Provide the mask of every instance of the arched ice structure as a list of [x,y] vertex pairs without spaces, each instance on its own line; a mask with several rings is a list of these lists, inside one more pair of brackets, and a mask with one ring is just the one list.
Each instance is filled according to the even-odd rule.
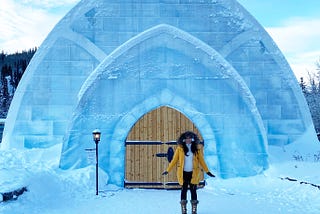
[[[23,77],[16,92],[9,111],[1,147],[30,148],[43,148],[62,143],[61,167],[66,169],[86,166],[84,147],[91,142],[91,131],[98,127],[103,131],[101,146],[101,155],[104,161],[100,164],[103,169],[114,174],[113,181],[118,184],[123,177],[124,151],[123,142],[131,126],[144,114],[159,106],[166,105],[176,109],[184,114],[196,124],[206,141],[206,157],[211,166],[216,165],[223,177],[246,176],[258,173],[267,167],[267,144],[281,146],[304,140],[308,145],[317,141],[308,107],[291,69],[280,51],[266,32],[248,12],[235,0],[182,1],[168,0],[164,1],[154,0],[143,1],[83,0],[68,13],[55,27],[34,56]],[[306,139],[306,133],[312,133],[313,139]]]

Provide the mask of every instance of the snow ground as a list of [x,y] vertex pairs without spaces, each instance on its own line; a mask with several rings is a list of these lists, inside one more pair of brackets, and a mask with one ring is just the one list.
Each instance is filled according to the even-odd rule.
[[[35,149],[23,151],[13,150],[0,150],[0,193],[24,186],[29,190],[15,200],[0,203],[0,213],[29,214],[41,213],[78,214],[96,213],[125,214],[129,213],[136,214],[163,213],[169,214],[180,213],[179,190],[157,190],[125,189],[114,186],[106,185],[109,176],[100,170],[99,175],[99,195],[95,196],[95,165],[82,169],[64,171],[58,168],[61,146],[45,150]],[[288,213],[301,214],[313,214],[320,213],[320,189],[309,184],[300,184],[300,181],[308,182],[318,185],[320,184],[319,163],[311,158],[307,161],[298,161],[290,157],[292,154],[277,148],[270,148],[270,168],[262,174],[254,177],[229,179],[207,178],[207,185],[202,189],[197,190],[199,202],[198,209],[199,214],[231,213],[278,214]],[[293,177],[299,181],[291,181],[279,178]],[[189,211],[191,205],[187,203]],[[286,157],[289,161],[283,161]]]

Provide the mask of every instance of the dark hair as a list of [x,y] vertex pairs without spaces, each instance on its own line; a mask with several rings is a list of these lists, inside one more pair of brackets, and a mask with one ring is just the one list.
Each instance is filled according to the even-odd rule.
[[198,146],[199,142],[200,142],[198,137],[195,133],[190,131],[185,131],[187,132],[182,133],[178,139],[177,142],[179,146],[180,144],[183,148],[185,155],[187,156],[188,151],[189,151],[187,146],[186,145],[185,139],[188,138],[192,138],[191,151],[194,154],[198,152]]

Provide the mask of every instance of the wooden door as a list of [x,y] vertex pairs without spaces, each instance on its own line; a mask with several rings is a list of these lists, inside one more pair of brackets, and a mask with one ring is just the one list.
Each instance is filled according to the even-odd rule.
[[[178,111],[168,107],[163,106],[148,113],[141,118],[132,128],[126,140],[126,160],[125,183],[125,187],[130,188],[160,188],[171,189],[180,188],[177,182],[176,173],[176,168],[174,169],[166,176],[160,175],[168,166],[170,158],[173,154],[172,151],[175,151],[176,147],[176,140],[180,135],[182,133],[189,130],[195,132],[199,137],[202,142],[202,138],[198,130],[191,121]],[[203,181],[200,185],[204,185]]]

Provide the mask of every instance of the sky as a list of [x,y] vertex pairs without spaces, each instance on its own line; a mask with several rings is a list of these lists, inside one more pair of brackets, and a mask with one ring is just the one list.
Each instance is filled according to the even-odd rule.
[[[267,31],[276,43],[286,58],[298,79],[302,76],[307,78],[308,71],[312,73],[316,72],[316,62],[320,62],[320,13],[318,12],[320,7],[320,0],[238,0],[258,21]],[[34,47],[39,47],[43,41],[61,18],[73,7],[81,0],[1,0],[0,15],[0,51],[7,53],[13,53],[18,51],[27,50]]]
[[276,43],[286,58],[295,74],[298,80],[301,77],[308,78],[308,71],[311,73],[315,73],[316,69],[316,62],[320,62],[320,15],[319,11],[320,5],[320,0],[306,0],[308,1],[300,0],[238,0],[238,2],[244,6],[258,21],[268,32]]

